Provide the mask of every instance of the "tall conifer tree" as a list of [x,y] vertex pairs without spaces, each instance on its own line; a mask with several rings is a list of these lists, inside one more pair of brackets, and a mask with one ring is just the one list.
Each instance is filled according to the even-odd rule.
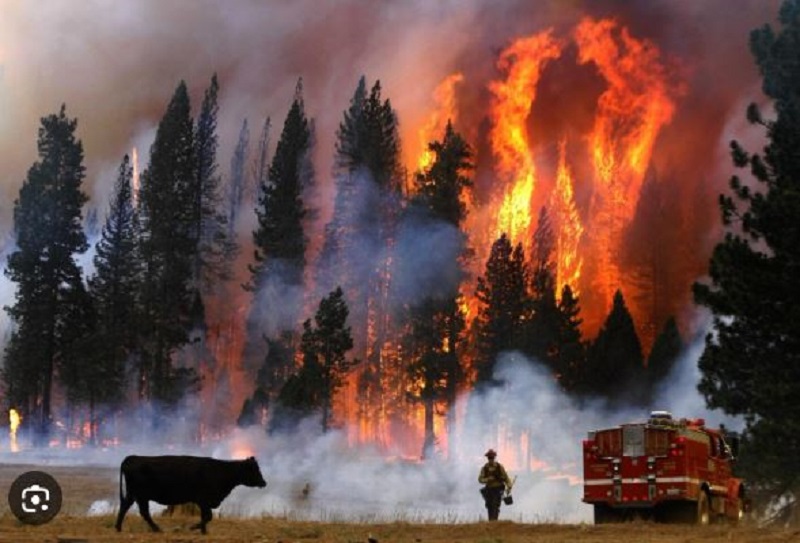
[[486,267],[485,274],[478,278],[476,295],[481,304],[475,323],[478,353],[476,359],[478,383],[490,383],[495,381],[493,375],[497,357],[502,351],[522,348],[525,334],[525,318],[530,306],[527,286],[531,278],[521,243],[514,248],[505,233],[493,243]]
[[82,312],[76,306],[83,290],[81,272],[74,257],[87,249],[87,241],[81,223],[81,208],[88,199],[81,189],[85,173],[82,143],[74,137],[78,120],[67,118],[66,109],[63,105],[60,112],[41,119],[38,141],[38,159],[30,168],[14,206],[14,226],[17,248],[9,257],[5,275],[17,285],[14,304],[7,310],[15,326],[5,354],[3,377],[6,384],[10,403],[19,406],[24,416],[31,420],[42,438],[48,438],[51,423],[53,386],[60,359],[74,347],[75,336],[71,333],[79,324],[72,320]]
[[[459,281],[451,282],[452,270],[440,269],[442,278],[437,282],[447,287],[426,297],[418,304],[409,309],[409,332],[405,340],[411,362],[408,367],[411,382],[416,385],[409,393],[410,399],[424,405],[424,438],[421,457],[426,458],[433,454],[435,445],[434,418],[438,403],[443,402],[447,413],[453,414],[457,390],[463,379],[463,370],[459,362],[462,336],[465,320],[459,304],[460,299],[458,289],[465,272],[459,260],[452,263]],[[463,192],[473,184],[466,174],[473,168],[471,148],[448,121],[442,140],[430,143],[429,148],[434,154],[435,158],[429,169],[416,175],[417,196],[412,202],[411,208],[419,207],[424,209],[424,221],[443,222],[459,230],[467,212],[461,198]],[[462,234],[460,241],[460,252],[463,257],[466,251],[466,241]]]
[[177,351],[190,341],[189,331],[196,325],[197,303],[200,297],[193,274],[197,244],[197,199],[196,184],[197,174],[190,101],[185,84],[182,80],[176,89],[158,128],[150,153],[150,164],[141,176],[140,207],[143,229],[141,250],[144,269],[144,277],[140,297],[143,314],[140,341],[141,356],[139,360],[138,391],[140,398],[145,400],[172,403],[180,399],[193,381],[192,370],[176,367],[172,360]]
[[751,484],[752,495],[781,499],[786,514],[798,511],[800,460],[800,348],[800,178],[800,24],[800,0],[785,0],[780,9],[778,30],[768,25],[751,32],[750,47],[763,78],[762,90],[774,105],[774,118],[766,120],[754,104],[747,109],[748,121],[765,129],[768,142],[761,153],[750,154],[735,142],[731,144],[734,166],[749,169],[748,182],[734,175],[730,183],[731,193],[719,197],[723,223],[726,228],[725,237],[714,249],[709,268],[710,282],[694,285],[696,302],[710,309],[713,315],[713,330],[706,338],[705,348],[699,363],[702,376],[699,388],[711,408],[720,408],[730,414],[743,416],[747,424],[740,465]]

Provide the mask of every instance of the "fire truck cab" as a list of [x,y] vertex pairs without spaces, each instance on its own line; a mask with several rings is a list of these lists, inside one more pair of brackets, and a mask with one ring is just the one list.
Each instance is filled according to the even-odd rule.
[[742,480],[733,476],[732,470],[738,439],[722,430],[707,428],[703,419],[675,419],[667,411],[653,411],[646,422],[631,423],[589,432],[583,443],[584,502],[593,505],[595,524],[622,521],[637,517],[648,518],[665,522],[680,522],[707,524],[724,518],[737,523],[744,514],[746,505],[745,486]]

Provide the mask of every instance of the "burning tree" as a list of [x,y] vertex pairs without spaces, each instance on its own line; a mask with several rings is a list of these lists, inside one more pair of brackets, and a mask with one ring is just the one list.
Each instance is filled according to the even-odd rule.
[[81,225],[81,208],[88,198],[81,190],[85,169],[83,163],[83,145],[75,136],[77,120],[66,117],[66,107],[62,106],[60,112],[41,119],[38,142],[39,160],[31,166],[14,206],[14,226],[17,248],[9,257],[5,274],[17,285],[14,305],[6,308],[15,326],[6,350],[3,376],[11,403],[20,407],[24,418],[35,422],[40,437],[46,439],[50,433],[53,385],[58,366],[76,347],[73,331],[82,327],[73,318],[82,316],[82,308],[75,306],[85,302],[81,272],[74,257],[87,249],[87,241]]
[[[424,435],[421,458],[430,457],[434,452],[435,444],[434,419],[437,404],[443,402],[445,411],[451,414],[456,398],[456,393],[463,380],[464,372],[460,361],[464,318],[460,303],[459,286],[465,274],[460,261],[455,260],[450,269],[439,269],[431,279],[435,285],[426,285],[427,296],[409,308],[407,317],[409,322],[408,331],[404,343],[408,371],[412,385],[408,395],[412,402],[422,403],[424,411]],[[429,150],[433,158],[426,170],[416,175],[417,192],[409,207],[411,214],[421,207],[425,221],[440,221],[453,228],[457,235],[461,255],[465,253],[466,238],[459,229],[467,213],[462,199],[463,192],[471,186],[471,181],[465,174],[472,169],[472,152],[468,144],[448,122],[442,140],[429,143]]]
[[333,420],[333,404],[336,393],[344,383],[345,376],[354,363],[345,357],[353,346],[351,328],[347,326],[348,308],[341,288],[338,288],[321,300],[313,321],[308,318],[303,324],[303,333],[301,341],[302,363],[301,369],[287,380],[278,398],[278,407],[273,415],[271,426],[273,429],[290,428],[297,424],[301,418],[315,413],[321,415],[321,432],[326,432],[332,428]]
[[727,413],[744,416],[747,423],[741,466],[757,493],[770,498],[788,498],[783,513],[796,512],[800,490],[797,475],[800,469],[800,405],[797,401],[800,384],[800,246],[800,156],[797,151],[800,140],[800,1],[786,0],[778,16],[782,28],[777,32],[767,25],[750,33],[750,47],[763,78],[763,92],[774,101],[775,119],[764,119],[755,104],[747,109],[747,120],[764,128],[769,141],[761,154],[749,154],[735,141],[731,143],[733,162],[737,168],[749,168],[752,177],[749,183],[734,175],[729,183],[733,194],[719,197],[722,221],[727,230],[724,238],[714,249],[709,268],[710,282],[694,284],[695,301],[713,311],[714,331],[707,335],[705,349],[699,363],[702,375],[699,387],[710,407],[724,409]]
[[317,291],[324,292],[336,285],[341,285],[350,306],[354,329],[353,338],[356,351],[366,364],[359,376],[359,402],[370,437],[381,441],[380,435],[388,436],[387,422],[398,402],[402,387],[397,384],[402,373],[389,345],[390,319],[388,300],[392,248],[400,205],[400,145],[397,116],[389,100],[383,99],[380,80],[367,92],[366,78],[361,77],[337,132],[334,174],[336,189],[333,217],[327,226],[319,263]]

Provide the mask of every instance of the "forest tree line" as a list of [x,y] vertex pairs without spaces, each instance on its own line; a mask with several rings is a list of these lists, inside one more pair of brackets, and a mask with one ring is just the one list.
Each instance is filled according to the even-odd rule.
[[[555,293],[554,236],[546,207],[540,210],[530,257],[504,234],[495,241],[476,289],[479,311],[468,327],[461,287],[471,250],[462,226],[468,212],[462,194],[472,187],[473,149],[451,125],[429,146],[435,160],[409,180],[401,165],[397,115],[379,84],[360,79],[336,135],[335,168],[336,200],[317,261],[309,262],[309,230],[317,212],[308,205],[317,182],[311,158],[315,138],[313,121],[306,117],[301,81],[298,85],[271,159],[267,157],[269,121],[264,126],[254,162],[250,156],[248,128],[244,123],[227,177],[219,173],[217,129],[219,82],[214,75],[194,119],[186,83],[179,83],[161,119],[136,193],[130,157],[123,157],[95,251],[93,273],[85,278],[75,258],[89,248],[83,215],[88,199],[82,189],[85,173],[82,145],[65,107],[42,120],[38,141],[39,159],[30,169],[14,207],[17,248],[9,257],[5,273],[18,285],[15,303],[8,309],[15,325],[6,349],[3,375],[7,400],[46,437],[53,419],[53,390],[63,391],[68,407],[86,407],[93,434],[106,416],[132,402],[173,406],[202,386],[198,360],[208,361],[206,307],[222,288],[243,288],[251,298],[241,363],[255,376],[255,391],[242,408],[239,424],[262,422],[265,412],[275,428],[314,412],[322,413],[323,432],[335,425],[334,395],[348,377],[357,379],[365,418],[385,416],[387,407],[411,403],[425,406],[427,448],[434,447],[433,418],[437,409],[452,407],[458,392],[494,383],[493,370],[499,352],[516,349],[547,366],[565,391],[646,405],[658,380],[664,377],[683,347],[673,318],[667,322],[647,362],[621,293],[617,294],[605,326],[591,343],[582,338],[579,300],[568,286]],[[439,229],[444,233],[439,251],[447,257],[436,269],[416,269],[416,241]],[[248,193],[257,224],[248,241],[237,235]],[[253,247],[245,285],[232,284],[242,247]],[[392,283],[395,277],[415,277],[412,296]],[[264,290],[280,291],[279,308]],[[307,307],[318,309],[312,319],[302,320]]]
[[[424,455],[435,452],[434,418],[451,411],[458,393],[503,385],[493,372],[499,352],[516,349],[547,368],[562,390],[578,398],[603,397],[613,404],[648,406],[658,385],[674,365],[684,347],[674,319],[667,320],[646,358],[621,291],[596,338],[582,338],[580,300],[569,285],[555,292],[552,230],[547,208],[540,209],[530,255],[503,234],[493,244],[476,285],[477,314],[468,320],[461,288],[473,253],[462,227],[467,211],[461,197],[472,185],[473,148],[451,125],[429,146],[435,158],[425,170],[409,175],[401,165],[397,115],[379,83],[360,78],[336,133],[332,178],[336,189],[332,220],[325,225],[319,258],[309,261],[309,235],[317,214],[310,204],[318,179],[310,157],[316,142],[313,119],[308,119],[299,82],[271,159],[267,155],[269,121],[264,126],[251,169],[248,128],[245,121],[228,176],[219,173],[217,128],[219,82],[214,75],[194,118],[185,82],[179,83],[160,121],[138,192],[133,193],[131,159],[123,157],[95,253],[93,274],[87,278],[75,259],[89,248],[82,215],[88,200],[82,188],[85,175],[83,148],[66,108],[41,120],[37,160],[30,168],[14,205],[15,245],[4,270],[16,287],[15,301],[6,308],[14,324],[4,352],[4,402],[20,410],[44,439],[52,432],[56,388],[69,406],[87,408],[93,434],[108,414],[134,404],[176,405],[203,386],[196,359],[214,360],[207,351],[207,306],[222,288],[244,289],[251,296],[241,360],[256,382],[239,415],[240,425],[263,423],[267,412],[270,431],[291,429],[304,415],[319,414],[323,432],[336,426],[336,396],[347,381],[357,380],[359,416],[368,421],[404,420],[403,406],[422,405],[425,413]],[[800,451],[796,395],[800,348],[797,281],[800,259],[797,141],[800,137],[799,1],[787,0],[780,11],[780,33],[767,26],[751,34],[751,47],[764,79],[764,92],[775,103],[775,119],[765,119],[754,105],[747,110],[748,121],[765,128],[768,142],[762,154],[752,154],[732,143],[734,166],[748,168],[759,188],[736,177],[719,201],[727,233],[711,257],[709,280],[694,286],[695,301],[711,310],[715,322],[700,363],[700,388],[709,405],[746,418],[742,468],[771,495],[797,495]],[[250,193],[257,225],[247,241],[237,235],[241,211]],[[244,286],[232,280],[242,247],[251,247]],[[423,268],[416,258],[422,249],[445,259]],[[280,292],[279,304],[264,292]],[[433,238],[442,245],[416,244]]]

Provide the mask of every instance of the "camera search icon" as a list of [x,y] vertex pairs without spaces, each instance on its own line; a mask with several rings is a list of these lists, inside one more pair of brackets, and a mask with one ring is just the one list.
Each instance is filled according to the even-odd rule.
[[46,523],[53,519],[61,509],[62,501],[61,488],[53,476],[41,471],[30,471],[18,476],[11,485],[8,496],[8,503],[13,514],[23,523],[34,525],[38,525]]

